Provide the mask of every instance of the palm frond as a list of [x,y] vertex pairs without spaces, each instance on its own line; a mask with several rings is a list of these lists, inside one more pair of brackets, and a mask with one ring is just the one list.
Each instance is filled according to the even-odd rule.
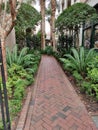
[[91,60],[94,54],[94,50],[96,49],[93,48],[91,49],[90,49],[86,56],[85,61],[88,62],[90,61],[88,60]]
[[24,47],[21,51],[17,60],[18,65],[19,64],[22,64],[23,60],[23,58],[26,54],[28,49],[27,47]]
[[79,56],[79,55],[78,51],[74,48],[71,49],[71,50],[73,54],[73,55],[79,64],[80,61]]
[[83,47],[80,47],[79,55],[80,57],[80,65],[82,71],[85,67],[85,52]]
[[6,60],[9,66],[11,66],[12,63],[11,52],[9,48],[6,48],[7,55],[6,53],[7,57],[6,55]]

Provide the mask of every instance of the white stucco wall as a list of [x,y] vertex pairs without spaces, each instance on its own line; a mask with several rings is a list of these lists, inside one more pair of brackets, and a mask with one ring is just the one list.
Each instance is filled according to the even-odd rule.
[[94,6],[98,3],[98,0],[88,0],[87,3],[88,4],[93,7]]
[[6,46],[8,46],[11,50],[13,48],[16,43],[15,33],[15,29],[13,27],[13,29],[6,39]]

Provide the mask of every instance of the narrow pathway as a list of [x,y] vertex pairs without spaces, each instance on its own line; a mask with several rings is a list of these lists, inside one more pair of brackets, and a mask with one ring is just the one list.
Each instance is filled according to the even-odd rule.
[[97,129],[91,118],[89,116],[85,107],[79,98],[72,86],[68,80],[66,76],[57,62],[53,57],[43,56],[41,61],[37,77],[37,79],[36,83],[34,87],[33,96],[31,100],[27,118],[24,130],[97,130]]

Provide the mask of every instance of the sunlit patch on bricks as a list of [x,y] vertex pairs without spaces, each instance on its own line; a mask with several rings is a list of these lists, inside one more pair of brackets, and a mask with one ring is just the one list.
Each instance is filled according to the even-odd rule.
[[66,112],[72,108],[70,106],[66,106],[63,110],[65,112]]

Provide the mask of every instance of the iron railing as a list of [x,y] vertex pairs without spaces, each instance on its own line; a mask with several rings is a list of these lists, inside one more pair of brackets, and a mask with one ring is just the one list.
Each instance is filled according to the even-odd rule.
[[8,103],[7,90],[6,86],[6,82],[4,68],[3,59],[2,54],[1,41],[0,42],[0,62],[1,72],[2,84],[0,86],[0,99],[1,111],[2,119],[4,130],[11,130],[10,121],[10,117]]

